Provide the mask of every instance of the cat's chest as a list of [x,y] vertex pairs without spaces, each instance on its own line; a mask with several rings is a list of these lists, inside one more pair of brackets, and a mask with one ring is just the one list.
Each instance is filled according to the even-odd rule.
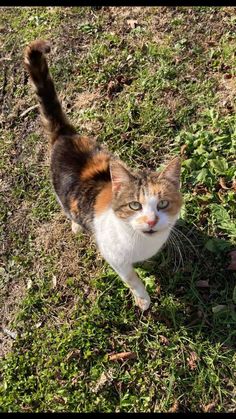
[[165,232],[146,237],[136,233],[128,226],[127,226],[115,218],[109,212],[97,218],[96,218],[94,223],[95,229],[95,233],[97,244],[101,252],[106,259],[111,262],[116,261],[120,263],[124,263],[128,262],[133,263],[147,259],[156,254],[168,238],[168,233]]
[[160,232],[150,236],[145,236],[138,234],[138,238],[136,235],[133,240],[131,237],[131,253],[132,263],[143,261],[150,258],[156,254],[161,248],[166,241],[168,237],[169,234],[166,232]]

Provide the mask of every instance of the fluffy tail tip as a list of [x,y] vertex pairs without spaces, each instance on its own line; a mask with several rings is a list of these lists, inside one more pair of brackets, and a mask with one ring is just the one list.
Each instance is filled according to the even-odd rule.
[[45,54],[49,53],[51,49],[49,41],[39,39],[32,42],[25,48],[24,55],[24,61],[26,65],[37,65],[41,60],[44,54]]

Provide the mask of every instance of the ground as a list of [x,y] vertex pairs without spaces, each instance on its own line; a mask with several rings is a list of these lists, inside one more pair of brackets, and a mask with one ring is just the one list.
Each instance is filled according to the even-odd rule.
[[[236,9],[232,7],[78,7],[16,8],[1,8],[0,19],[1,44],[0,91],[1,248],[0,289],[2,327],[1,336],[1,380],[0,403],[3,412],[91,412],[236,412],[236,386],[235,329],[236,323],[235,252],[236,243],[235,166],[236,138],[235,95],[235,35]],[[79,132],[92,135],[132,167],[148,167],[155,170],[171,157],[180,154],[182,158],[182,189],[185,202],[179,223],[166,247],[153,259],[137,266],[137,270],[149,289],[152,302],[150,309],[143,314],[135,306],[130,292],[97,252],[93,238],[87,235],[72,235],[70,225],[58,206],[51,185],[49,169],[49,146],[40,124],[37,103],[22,64],[23,49],[30,41],[40,37],[51,41],[50,68],[63,105]],[[128,352],[127,357],[118,356],[119,352]]]

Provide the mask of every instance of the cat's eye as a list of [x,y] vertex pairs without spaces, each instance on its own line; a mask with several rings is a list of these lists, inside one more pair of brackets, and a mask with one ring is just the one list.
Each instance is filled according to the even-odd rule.
[[167,208],[169,204],[169,201],[165,200],[160,200],[157,206],[157,208],[158,210]]
[[134,202],[130,202],[129,205],[129,206],[132,210],[137,211],[141,209],[142,207],[142,205],[137,201],[132,201]]

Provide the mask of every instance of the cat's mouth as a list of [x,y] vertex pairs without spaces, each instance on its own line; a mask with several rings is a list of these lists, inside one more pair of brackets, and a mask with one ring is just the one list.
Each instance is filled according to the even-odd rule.
[[152,230],[144,231],[142,232],[149,235],[156,233],[157,231],[150,229]]

